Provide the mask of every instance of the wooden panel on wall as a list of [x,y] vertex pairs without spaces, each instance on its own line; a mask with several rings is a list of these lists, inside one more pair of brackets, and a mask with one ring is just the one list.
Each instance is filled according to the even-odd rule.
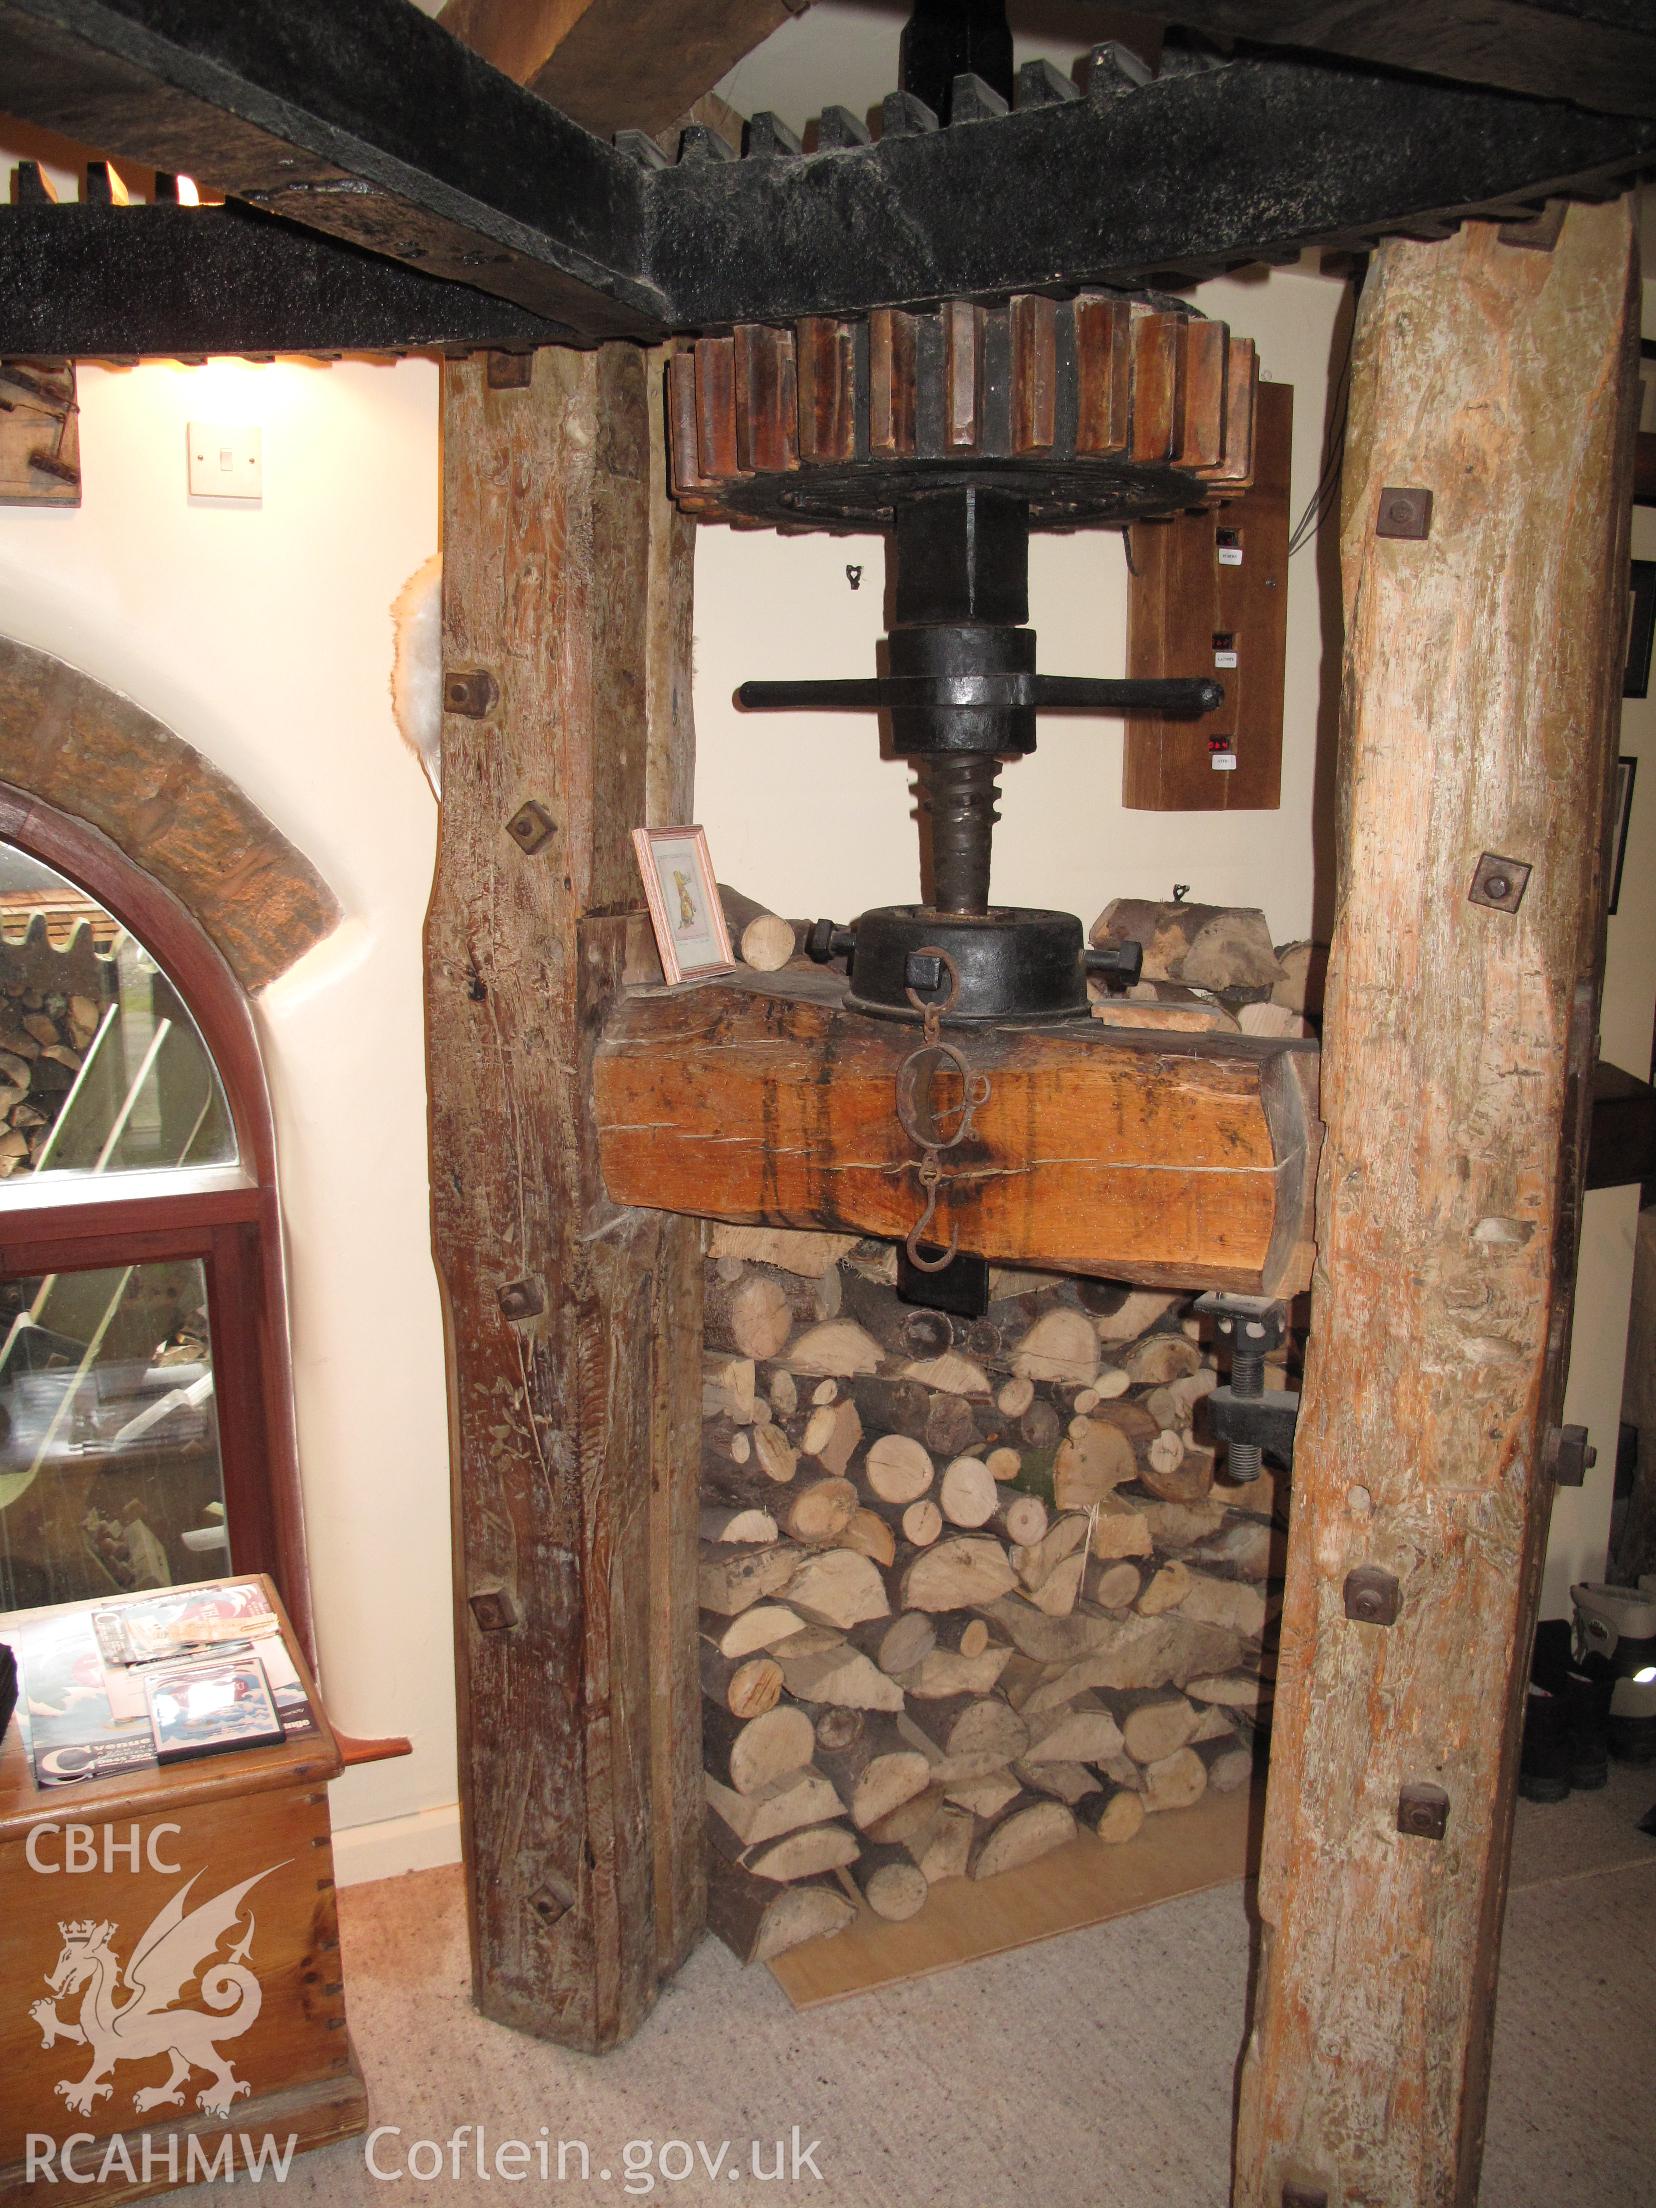
[[0,363],[0,505],[78,506],[81,502],[78,412],[74,363],[67,361],[4,361]]
[[[1137,569],[1129,584],[1127,670],[1129,678],[1216,675],[1226,688],[1224,707],[1195,723],[1151,717],[1129,717],[1125,733],[1123,801],[1128,808],[1171,811],[1273,809],[1279,804],[1283,721],[1292,386],[1261,382],[1257,394],[1253,487],[1238,498],[1211,509],[1133,528],[1130,546]],[[1211,740],[1229,736],[1234,767],[1217,763]]]
[[684,817],[689,780],[689,526],[667,508],[652,361],[619,345],[594,353],[540,350],[527,383],[491,378],[484,358],[444,365],[444,647],[446,716],[437,873],[428,922],[427,994],[434,1235],[446,1302],[455,1458],[456,1607],[463,1805],[476,1998],[489,2017],[592,2051],[626,2038],[697,1934],[703,1911],[695,1602],[700,1230],[693,1222],[616,1209],[600,1187],[588,1094],[592,1041],[624,969],[631,916],[643,903],[628,831],[645,821]]

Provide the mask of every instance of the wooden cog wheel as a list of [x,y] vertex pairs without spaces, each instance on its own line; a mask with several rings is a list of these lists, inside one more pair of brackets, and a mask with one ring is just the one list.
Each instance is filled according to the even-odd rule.
[[853,530],[886,527],[895,501],[931,487],[993,485],[1027,497],[1032,527],[1062,528],[1167,515],[1232,498],[1251,484],[1257,365],[1255,346],[1215,320],[1114,294],[1084,293],[1064,300],[1028,293],[994,306],[953,299],[930,313],[880,308],[863,320],[808,316],[791,328],[739,324],[729,337],[702,337],[672,356],[669,380],[674,495],[685,512],[738,526]]

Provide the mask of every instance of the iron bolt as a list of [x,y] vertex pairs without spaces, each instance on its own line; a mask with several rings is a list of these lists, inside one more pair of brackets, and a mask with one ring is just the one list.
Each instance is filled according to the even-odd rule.
[[1401,1589],[1395,1576],[1379,1567],[1367,1565],[1354,1568],[1346,1577],[1343,1587],[1345,1615],[1354,1621],[1389,1627],[1398,1617],[1401,1604]]
[[530,1279],[521,1279],[504,1285],[499,1291],[497,1299],[502,1315],[510,1321],[517,1321],[540,1315],[544,1310],[544,1295],[539,1283]]
[[468,1605],[480,1630],[487,1633],[508,1630],[517,1624],[519,1615],[515,1600],[507,1589],[497,1587],[479,1591],[468,1597]]
[[525,803],[506,825],[507,832],[526,855],[532,855],[540,850],[556,831],[556,824],[542,806],[532,800]]
[[1445,1836],[1450,1800],[1442,1788],[1427,1782],[1406,1782],[1400,1790],[1397,1807],[1396,1826],[1399,1833],[1439,1841]]

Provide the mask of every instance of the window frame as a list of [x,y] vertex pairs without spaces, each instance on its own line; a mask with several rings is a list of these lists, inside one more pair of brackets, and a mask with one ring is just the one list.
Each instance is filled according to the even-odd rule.
[[0,837],[63,875],[104,906],[159,963],[193,1018],[219,1074],[236,1136],[237,1164],[133,1174],[148,1187],[121,1186],[121,1176],[45,1176],[9,1205],[0,1193],[0,1279],[181,1259],[200,1259],[206,1276],[218,1428],[231,1570],[270,1573],[309,1658],[315,1654],[295,1445],[274,1128],[263,1063],[249,1000],[216,946],[180,902],[99,831],[13,786],[0,781]]

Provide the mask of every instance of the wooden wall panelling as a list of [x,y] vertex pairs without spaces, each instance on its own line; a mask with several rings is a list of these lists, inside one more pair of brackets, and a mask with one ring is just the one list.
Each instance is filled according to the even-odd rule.
[[594,353],[539,350],[527,387],[492,389],[483,358],[444,365],[444,666],[486,670],[497,694],[486,717],[446,716],[437,873],[428,920],[427,1001],[434,1233],[450,1343],[462,1787],[476,1999],[490,2017],[583,2049],[602,2049],[627,2036],[697,1934],[703,1909],[694,1628],[700,1229],[692,1222],[618,1210],[598,1182],[587,1085],[592,1039],[622,979],[630,923],[643,906],[628,831],[685,812],[689,793],[689,525],[668,512],[649,356],[617,346]]
[[[1123,800],[1129,808],[1155,810],[1253,810],[1278,806],[1284,705],[1289,477],[1293,392],[1289,385],[1260,383],[1257,390],[1252,489],[1218,507],[1134,528],[1130,543],[1137,571],[1129,583],[1127,673],[1132,678],[1216,674],[1227,692],[1224,707],[1194,723],[1130,716],[1125,729]],[[1233,738],[1234,769],[1215,768],[1209,739],[1223,734]],[[1209,351],[1186,363],[1189,378],[1211,380],[1218,368]],[[1218,637],[1231,637],[1237,666],[1220,663]],[[1221,560],[1221,550],[1241,552],[1240,565]]]
[[[1277,2208],[1285,2200],[1466,2208],[1476,2199],[1520,1730],[1551,1496],[1546,1437],[1561,1410],[1604,925],[1604,853],[1619,706],[1637,295],[1632,202],[1571,207],[1551,253],[1514,248],[1477,224],[1440,243],[1386,242],[1372,264],[1358,312],[1341,554],[1346,622],[1337,907],[1326,1002],[1318,1255],[1298,1445],[1259,1902],[1263,1933],[1235,2156],[1238,2208]],[[1389,1628],[1347,1618],[1341,1586],[1359,1564],[1396,1575],[1401,1612]],[[1483,852],[1530,867],[1516,910],[1471,900]],[[1433,493],[1428,536],[1383,536],[1376,526],[1394,488]]]
[[74,362],[62,361],[0,362],[0,505],[80,506],[81,500],[78,410]]
[[[939,1196],[939,1234],[991,1258],[1159,1285],[1292,1294],[1309,1280],[1309,1197],[1316,1162],[1315,1049],[1311,1044],[1129,1032],[1080,1021],[1068,1028],[969,1035],[964,1048],[992,1085],[969,1139],[948,1154]],[[602,1173],[615,1201],[750,1223],[904,1237],[920,1212],[914,1150],[892,1109],[898,1068],[914,1047],[914,1031],[809,996],[791,972],[769,985],[752,980],[628,998],[612,1009],[596,1058],[594,1103]]]

